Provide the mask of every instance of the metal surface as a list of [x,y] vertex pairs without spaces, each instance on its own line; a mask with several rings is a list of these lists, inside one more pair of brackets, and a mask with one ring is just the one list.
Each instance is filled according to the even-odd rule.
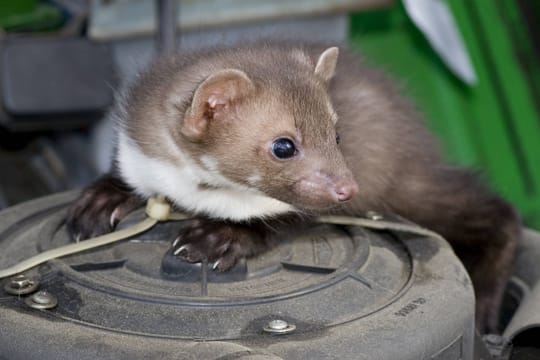
[[16,276],[15,276],[8,280],[5,285],[4,290],[8,293],[14,295],[24,295],[29,294],[37,290],[39,286],[39,282],[37,279],[28,277],[25,275],[21,274]]

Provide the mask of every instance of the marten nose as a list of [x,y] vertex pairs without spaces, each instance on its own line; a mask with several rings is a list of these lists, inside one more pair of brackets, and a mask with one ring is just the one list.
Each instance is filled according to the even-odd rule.
[[345,180],[335,184],[333,189],[334,195],[339,202],[343,202],[349,200],[353,197],[358,193],[358,186],[355,181],[349,180]]

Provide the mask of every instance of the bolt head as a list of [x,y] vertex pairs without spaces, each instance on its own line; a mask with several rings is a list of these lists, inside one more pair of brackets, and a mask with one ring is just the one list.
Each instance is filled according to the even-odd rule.
[[52,296],[48,293],[45,291],[40,291],[38,292],[32,296],[32,300],[36,303],[41,304],[49,304],[52,300]]
[[48,292],[42,290],[27,298],[25,301],[27,305],[35,309],[49,309],[53,308],[57,306],[58,302],[55,296]]
[[31,280],[26,277],[26,276],[21,274],[16,276],[11,279],[11,286],[14,288],[20,289],[31,285],[32,284]]
[[39,283],[35,278],[30,278],[22,274],[13,277],[5,284],[4,289],[8,293],[14,295],[24,295],[29,294],[34,292],[38,289]]
[[288,327],[289,325],[286,321],[277,319],[279,320],[273,320],[268,323],[268,327],[271,329],[278,330],[282,330]]
[[273,334],[287,334],[292,332],[296,329],[296,325],[290,324],[287,321],[279,319],[275,319],[268,322],[268,323],[263,329],[265,332]]

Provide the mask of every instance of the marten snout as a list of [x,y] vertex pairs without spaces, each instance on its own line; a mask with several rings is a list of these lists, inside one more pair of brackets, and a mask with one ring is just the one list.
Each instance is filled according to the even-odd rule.
[[337,201],[342,202],[349,200],[355,196],[358,192],[358,186],[355,181],[351,179],[342,180],[335,184],[332,190],[331,190]]
[[307,207],[311,208],[324,207],[328,206],[332,204],[339,203],[352,199],[358,192],[358,185],[351,175],[340,176],[338,177],[320,172],[315,172],[298,181],[295,185],[295,191],[303,201]]

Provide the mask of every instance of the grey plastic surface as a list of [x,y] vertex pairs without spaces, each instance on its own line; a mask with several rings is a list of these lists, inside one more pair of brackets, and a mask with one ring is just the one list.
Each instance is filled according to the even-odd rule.
[[[394,0],[326,0],[322,1],[304,0],[289,1],[277,0],[230,0],[226,1],[218,0],[182,0],[176,19],[176,24],[183,31],[187,29],[214,28],[222,28],[226,26],[250,23],[254,23],[294,17],[299,18],[317,15],[334,15],[338,13],[345,14],[349,12],[379,8],[391,5]],[[141,35],[149,35],[156,32],[156,6],[153,0],[122,1],[110,0],[106,2],[95,1],[91,3],[91,14],[89,22],[89,36],[94,39],[104,40]]]
[[6,114],[0,120],[8,127],[24,126],[24,123],[33,122],[35,127],[46,128],[48,124],[72,122],[99,118],[112,102],[113,96],[113,88],[115,83],[113,57],[108,45],[92,43],[83,38],[73,39],[14,38],[3,42],[0,47],[1,53],[0,69],[1,89],[1,104]]
[[[41,287],[58,297],[59,305],[54,310],[38,311],[28,308],[20,298],[0,292],[0,353],[10,359],[258,359],[439,359],[473,359],[474,300],[470,280],[447,243],[434,239],[354,228],[347,229],[324,225],[295,229],[279,236],[283,244],[263,255],[247,261],[234,277],[229,274],[204,275],[210,270],[194,265],[190,276],[166,275],[161,272],[161,261],[181,223],[165,223],[134,239],[105,248],[53,261],[37,270],[41,278]],[[63,224],[66,206],[74,197],[74,193],[65,193],[22,204],[0,213],[0,267],[6,267],[39,251],[68,241]],[[298,328],[292,334],[278,336],[264,333],[262,329],[271,319],[284,319]],[[136,213],[127,223],[138,218]]]

